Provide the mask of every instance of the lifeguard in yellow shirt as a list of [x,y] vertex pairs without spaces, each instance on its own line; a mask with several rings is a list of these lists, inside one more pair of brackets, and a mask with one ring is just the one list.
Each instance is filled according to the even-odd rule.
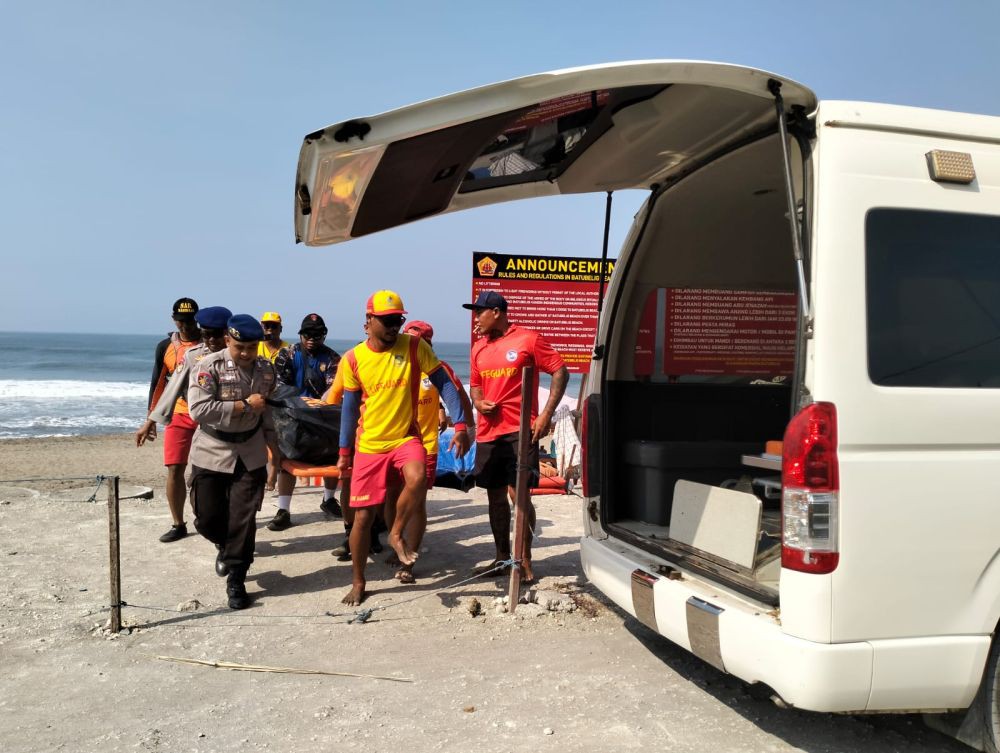
[[[264,337],[258,344],[258,355],[268,359],[273,364],[282,350],[289,348],[291,344],[281,339],[282,321],[280,314],[273,311],[263,312],[260,320],[264,333]],[[272,449],[273,459],[268,462],[267,480],[265,486],[265,491],[273,491],[276,487],[278,468],[281,466],[276,444]]]
[[[440,433],[449,425],[441,401],[440,393],[426,374],[421,374],[421,383],[418,397],[417,420],[426,454],[426,486],[429,491],[435,485]],[[414,510],[410,525],[404,536],[414,550],[418,552],[427,523],[426,503]],[[471,401],[463,386],[448,363],[441,360],[441,366],[458,392],[465,416],[473,416]],[[432,325],[425,321],[413,320],[405,324],[404,334],[420,337],[433,347],[432,342],[434,331]],[[412,565],[402,564],[396,573],[396,578],[403,583],[414,583]],[[390,525],[395,515],[394,502],[391,496],[386,505],[386,519]]]
[[264,331],[264,338],[259,342],[258,355],[266,358],[273,364],[281,350],[291,347],[289,343],[281,339],[281,333],[283,328],[280,313],[269,311],[263,313],[260,321]]
[[458,456],[464,455],[469,446],[466,415],[457,390],[430,346],[420,338],[400,333],[406,311],[397,293],[380,289],[368,299],[366,310],[367,339],[346,353],[347,367],[343,370],[344,388],[338,467],[342,476],[351,471],[350,506],[356,510],[350,541],[353,569],[352,589],[342,600],[349,605],[359,605],[366,597],[364,573],[369,547],[371,525],[379,505],[385,502],[391,485],[401,485],[396,514],[388,539],[402,565],[413,565],[418,554],[404,536],[414,512],[424,504],[426,493],[426,454],[417,422],[421,374],[425,374],[438,390],[456,421],[453,445]]

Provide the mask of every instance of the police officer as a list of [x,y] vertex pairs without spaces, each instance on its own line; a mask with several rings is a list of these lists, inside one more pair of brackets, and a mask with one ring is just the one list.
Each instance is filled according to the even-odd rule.
[[189,373],[188,398],[191,416],[198,424],[190,455],[192,469],[191,496],[196,529],[219,549],[215,572],[227,578],[228,605],[232,609],[245,609],[250,603],[245,586],[246,573],[253,559],[256,529],[256,513],[262,502],[266,477],[267,441],[265,434],[274,434],[265,400],[275,387],[275,371],[268,359],[258,356],[258,343],[263,337],[262,325],[250,315],[240,314],[228,319],[225,349],[207,356]]
[[[188,411],[186,399],[189,369],[195,368],[198,363],[209,354],[219,351],[226,347],[225,338],[228,321],[233,314],[229,309],[221,306],[212,306],[200,309],[195,316],[195,321],[200,327],[203,342],[187,350],[180,365],[175,368],[174,375],[161,394],[156,406],[149,412],[147,420],[136,433],[137,446],[156,439],[156,423],[170,424],[173,419],[175,402],[183,401],[185,415]],[[191,436],[185,448],[184,462],[186,466],[196,424],[192,423]]]

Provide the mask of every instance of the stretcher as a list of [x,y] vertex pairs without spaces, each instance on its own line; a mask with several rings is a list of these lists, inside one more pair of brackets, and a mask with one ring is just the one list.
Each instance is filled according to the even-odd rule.
[[[283,459],[281,465],[281,469],[297,478],[308,479],[308,485],[319,486],[323,485],[323,479],[332,478],[340,478],[340,474],[336,465],[318,466],[295,460]],[[559,494],[566,494],[567,480],[557,475],[541,477],[536,487],[530,489],[531,496]]]
[[[281,469],[299,479],[307,479],[307,485],[316,486],[322,486],[325,478],[340,478],[340,473],[336,465],[314,465],[300,461],[291,460],[286,458],[281,461]],[[268,456],[270,462],[273,457],[269,449]],[[348,473],[345,478],[349,477]]]

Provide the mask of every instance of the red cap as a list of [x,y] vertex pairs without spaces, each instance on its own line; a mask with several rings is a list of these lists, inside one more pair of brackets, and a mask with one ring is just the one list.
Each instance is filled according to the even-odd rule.
[[429,345],[432,341],[434,333],[433,327],[427,322],[420,320],[414,320],[407,323],[403,331],[406,334],[411,334],[426,340]]

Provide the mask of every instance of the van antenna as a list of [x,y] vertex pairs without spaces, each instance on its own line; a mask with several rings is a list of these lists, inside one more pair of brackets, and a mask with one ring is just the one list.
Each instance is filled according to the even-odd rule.
[[797,267],[798,281],[803,315],[808,323],[811,318],[811,314],[806,285],[800,227],[794,192],[791,164],[788,145],[788,133],[782,96],[780,92],[782,83],[773,78],[768,80],[768,90],[774,96],[784,170],[786,199],[788,207],[789,226],[791,233],[793,252]]

